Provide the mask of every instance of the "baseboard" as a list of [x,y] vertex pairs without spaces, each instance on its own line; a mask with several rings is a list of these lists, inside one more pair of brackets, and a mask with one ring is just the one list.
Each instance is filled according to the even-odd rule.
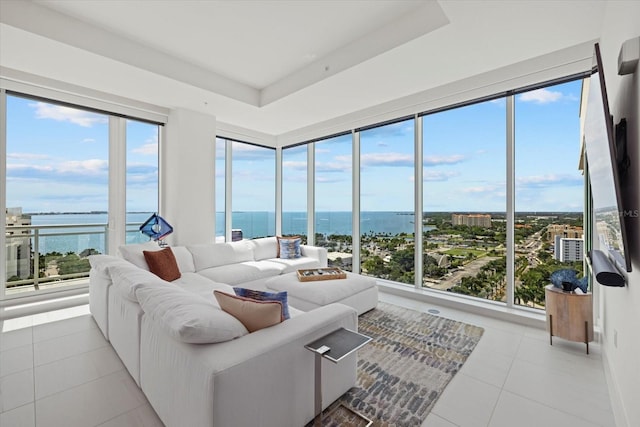
[[604,371],[606,382],[607,383],[612,410],[616,424],[616,427],[631,427],[626,412],[621,394],[617,386],[618,383],[614,373],[610,368],[610,363],[608,357],[607,358],[606,346],[604,342],[604,335],[603,333],[602,345],[602,354]]

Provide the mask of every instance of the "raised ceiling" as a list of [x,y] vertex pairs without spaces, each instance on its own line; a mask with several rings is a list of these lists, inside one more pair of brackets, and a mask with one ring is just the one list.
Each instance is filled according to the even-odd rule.
[[217,1],[204,1],[2,0],[0,4],[0,65],[170,108],[186,108],[215,115],[219,121],[272,135],[278,135],[505,66],[566,48],[598,37],[605,7],[603,1],[421,1],[385,0]]

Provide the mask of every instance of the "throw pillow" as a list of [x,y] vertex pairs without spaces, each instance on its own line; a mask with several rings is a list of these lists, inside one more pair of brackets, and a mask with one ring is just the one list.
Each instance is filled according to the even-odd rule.
[[280,242],[282,239],[286,240],[299,238],[301,237],[297,235],[294,235],[290,236],[276,236],[277,242],[276,258],[280,258]]
[[233,287],[234,291],[237,296],[248,298],[261,301],[277,301],[281,302],[282,306],[282,317],[285,321],[290,318],[288,303],[288,296],[286,291],[278,292],[276,293],[256,290],[239,287]]
[[279,239],[279,249],[280,251],[279,258],[284,259],[295,259],[301,257],[301,247],[300,249],[301,242],[301,238],[295,238],[291,239]]
[[250,333],[282,322],[282,304],[278,301],[260,301],[228,294],[215,289],[214,294],[222,310],[230,314],[240,321]]
[[143,251],[143,254],[146,261],[151,272],[166,281],[173,281],[180,278],[181,274],[175,257],[170,247],[168,247],[158,251]]

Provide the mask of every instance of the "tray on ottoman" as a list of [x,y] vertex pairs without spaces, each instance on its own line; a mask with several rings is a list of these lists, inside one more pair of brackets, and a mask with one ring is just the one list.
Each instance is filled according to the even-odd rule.
[[340,269],[331,267],[327,267],[325,268],[303,269],[297,270],[297,274],[298,280],[303,282],[312,281],[328,280],[339,279],[346,279],[346,273]]

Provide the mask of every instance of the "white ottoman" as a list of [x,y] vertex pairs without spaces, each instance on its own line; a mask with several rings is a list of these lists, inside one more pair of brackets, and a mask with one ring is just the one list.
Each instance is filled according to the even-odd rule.
[[346,279],[338,279],[302,282],[298,280],[297,273],[294,272],[273,277],[267,280],[265,284],[268,289],[279,292],[287,290],[289,303],[294,307],[304,311],[309,311],[333,303],[340,303],[355,308],[359,315],[376,307],[378,300],[378,292],[376,282],[374,278],[346,272]]

